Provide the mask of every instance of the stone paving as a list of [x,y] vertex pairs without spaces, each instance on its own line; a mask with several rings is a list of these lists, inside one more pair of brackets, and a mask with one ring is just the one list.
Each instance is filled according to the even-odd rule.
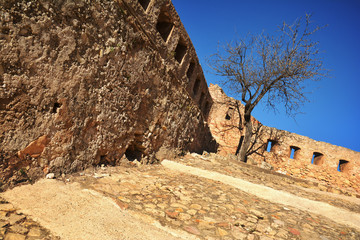
[[26,240],[24,239],[31,240],[42,240],[59,239],[59,238],[52,236],[49,231],[43,228],[37,223],[26,216],[20,213],[18,213],[11,203],[9,203],[0,197],[0,240]]
[[[151,217],[167,227],[183,230],[195,235],[200,239],[240,239],[257,240],[280,239],[309,239],[313,240],[350,239],[360,239],[360,231],[337,223],[327,218],[292,207],[275,204],[263,199],[256,197],[231,186],[215,181],[169,170],[160,165],[141,165],[133,162],[117,167],[97,167],[72,176],[66,176],[63,180],[67,182],[80,182],[82,187],[95,190],[113,198],[122,209]],[[219,172],[256,183],[265,185],[307,198],[325,202],[359,213],[360,204],[356,202],[357,198],[345,198],[341,195],[328,195],[319,191],[319,186],[313,183],[284,176],[266,171],[260,168],[249,166],[214,155],[207,155],[201,156],[194,154],[175,160],[187,165]],[[7,234],[13,233],[25,236],[17,239],[36,239],[28,236],[32,228],[26,228],[22,234],[11,230],[13,225],[8,223],[1,233],[7,239],[16,239],[7,237]],[[41,235],[46,239],[53,239],[48,235]]]
[[[356,194],[352,194],[345,190],[342,190],[334,186],[329,186],[317,181],[301,179],[274,172],[274,171],[259,168],[255,166],[240,162],[232,158],[227,158],[214,154],[210,154],[203,156],[198,156],[194,155],[187,155],[177,161],[183,164],[190,166],[217,172],[242,179],[253,183],[260,184],[279,190],[284,190],[295,195],[313,200],[325,202],[331,205],[344,208],[354,212],[360,213],[360,204],[356,205],[348,202],[343,199],[352,199],[350,198],[345,198],[351,196],[358,199],[357,203],[360,203],[360,195]],[[343,196],[342,198],[339,194]]]

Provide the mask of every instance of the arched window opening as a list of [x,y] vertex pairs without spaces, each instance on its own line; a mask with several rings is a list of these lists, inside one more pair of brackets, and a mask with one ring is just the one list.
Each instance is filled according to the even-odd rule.
[[342,172],[346,173],[350,170],[350,166],[349,161],[345,160],[339,160],[338,168],[336,169],[340,172]]
[[295,160],[299,158],[300,150],[300,148],[295,146],[290,146],[290,156],[288,156],[292,159],[296,159]]
[[324,156],[323,154],[318,152],[314,152],[313,155],[311,163],[315,165],[322,165],[324,162]]

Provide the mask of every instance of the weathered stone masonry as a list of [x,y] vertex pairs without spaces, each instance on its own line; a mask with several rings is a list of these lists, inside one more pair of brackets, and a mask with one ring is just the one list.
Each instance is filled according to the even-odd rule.
[[146,162],[152,162],[170,154],[185,151],[216,151],[216,144],[205,122],[212,102],[197,56],[189,38],[175,10],[170,1],[94,0],[65,1],[59,0],[16,1],[0,0],[0,185],[6,186],[33,180],[53,171],[56,176],[99,164],[118,164],[124,156],[131,160],[137,159]]
[[[314,140],[307,137],[262,125],[253,117],[254,133],[257,129],[259,133],[256,138],[251,139],[255,143],[252,149],[256,151],[248,157],[252,163],[260,165],[266,162],[272,165],[276,171],[301,177],[312,177],[326,181],[341,184],[349,181],[335,176],[346,176],[345,179],[354,180],[345,187],[357,187],[360,182],[359,170],[360,172],[360,153],[346,148]],[[239,142],[240,137],[244,134],[242,130],[238,128],[240,120],[240,116],[243,118],[244,107],[241,102],[227,96],[219,86],[215,85],[210,85],[209,89],[214,102],[210,114],[208,121],[213,135],[219,144],[219,153],[225,155],[235,153]]]

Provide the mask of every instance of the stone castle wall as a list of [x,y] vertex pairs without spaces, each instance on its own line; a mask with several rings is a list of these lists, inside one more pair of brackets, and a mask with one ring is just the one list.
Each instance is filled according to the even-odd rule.
[[[343,147],[337,146],[324,142],[316,141],[307,137],[274,128],[264,126],[253,117],[254,135],[250,151],[253,153],[247,159],[252,163],[260,166],[264,166],[264,162],[268,163],[276,170],[285,174],[292,175],[304,178],[312,178],[336,184],[344,184],[343,187],[348,188],[355,188],[359,192],[360,177],[358,174],[360,170],[360,153]],[[213,135],[216,140],[219,144],[219,153],[223,155],[232,154],[236,152],[240,138],[244,133],[240,126],[242,125],[244,108],[240,101],[234,99],[227,96],[219,86],[215,85],[210,85],[209,89],[214,102],[209,117],[208,122]]]
[[7,186],[33,180],[50,172],[57,176],[93,165],[104,164],[117,164],[124,158],[146,162],[153,162],[173,152],[190,151],[216,151],[216,144],[205,122],[212,102],[195,50],[175,10],[170,1],[92,0],[65,1],[61,0],[44,0],[30,1],[0,0],[0,185]]

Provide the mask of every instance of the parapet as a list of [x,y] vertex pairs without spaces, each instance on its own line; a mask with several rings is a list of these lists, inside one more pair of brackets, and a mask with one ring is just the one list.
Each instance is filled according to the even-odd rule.
[[[360,183],[360,179],[358,175],[360,168],[360,153],[346,148],[319,141],[297,134],[262,125],[259,121],[253,118],[253,130],[254,134],[248,159],[249,162],[260,166],[264,162],[270,163],[275,170],[285,174],[292,175],[303,178],[312,178],[329,182],[338,182],[347,183],[349,178],[353,180],[346,187],[356,186],[354,182]],[[212,133],[219,145],[219,154],[225,155],[236,153],[240,138],[244,135],[243,124],[244,107],[241,102],[233,98],[228,97],[219,86],[211,84],[209,88],[214,102],[210,114],[208,122]]]

